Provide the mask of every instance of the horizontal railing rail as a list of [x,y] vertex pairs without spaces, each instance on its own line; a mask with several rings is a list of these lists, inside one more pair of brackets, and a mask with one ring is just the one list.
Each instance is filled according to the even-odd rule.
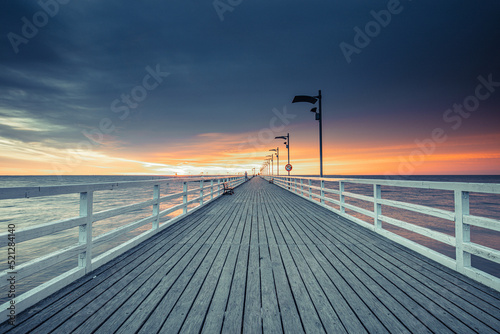
[[[500,291],[500,278],[490,274],[471,265],[471,254],[496,263],[500,263],[500,251],[471,241],[470,227],[475,226],[494,231],[500,231],[500,220],[496,219],[471,215],[469,211],[469,193],[500,194],[500,184],[490,183],[469,183],[363,179],[275,176],[262,176],[267,180],[271,180],[276,185],[305,198],[392,240],[409,248],[437,262],[455,270],[490,287]],[[450,211],[429,206],[382,198],[381,186],[391,187],[440,190],[451,191],[454,197],[454,210]],[[382,214],[382,206],[404,210],[450,221],[454,223],[454,236]],[[440,242],[455,248],[455,258],[452,258],[430,248],[383,228],[382,222]],[[372,196],[345,191],[345,185],[350,183],[374,186]],[[346,203],[346,198],[351,198],[363,201],[373,205],[373,209],[369,210],[350,203]],[[346,209],[353,211],[373,219],[373,224],[367,221],[348,213]],[[338,184],[338,190],[325,187],[325,183],[330,184]],[[338,200],[325,196],[325,192],[338,195]],[[337,204],[338,209],[325,203]],[[316,187],[312,182],[319,183]]]
[[[19,243],[47,236],[79,226],[79,241],[75,244],[15,266],[15,275],[16,281],[23,279],[68,259],[78,258],[78,266],[69,270],[46,282],[9,300],[1,306],[0,317],[7,319],[8,309],[14,302],[17,314],[86,274],[94,270],[175,222],[194,212],[223,194],[223,183],[227,182],[234,188],[246,181],[244,176],[225,176],[209,178],[169,178],[146,181],[134,181],[75,185],[36,187],[0,188],[0,200],[17,199],[75,194],[80,194],[78,216],[62,220],[45,223],[18,230],[13,234],[9,232],[0,233],[0,247],[8,247],[14,244],[19,248]],[[153,198],[139,203],[130,204],[93,213],[94,205],[93,194],[100,191],[128,189],[139,187],[153,187]],[[151,215],[121,226],[93,238],[92,227],[95,222],[140,210],[152,207]],[[92,256],[92,249],[147,224],[152,224],[150,229],[114,247],[95,257]],[[160,197],[161,186],[181,182],[183,191]],[[8,278],[14,274],[8,269],[0,272],[0,288],[10,284]],[[160,211],[160,204],[182,197],[181,203]],[[164,217],[181,209],[183,214],[164,220]],[[188,190],[188,184],[200,184]],[[188,200],[188,196],[195,196],[199,196]],[[193,204],[200,204],[193,208],[189,208]]]

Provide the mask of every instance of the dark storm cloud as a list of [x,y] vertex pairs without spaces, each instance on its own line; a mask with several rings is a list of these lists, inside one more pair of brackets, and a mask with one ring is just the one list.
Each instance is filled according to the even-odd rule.
[[[55,124],[74,129],[75,136],[84,128],[95,127],[103,117],[108,117],[120,128],[128,129],[119,133],[130,141],[147,143],[144,131],[163,132],[165,139],[202,132],[228,131],[248,131],[266,127],[272,108],[289,104],[294,94],[314,94],[320,87],[325,95],[325,110],[332,109],[338,119],[383,117],[403,123],[414,117],[417,110],[434,122],[444,110],[465,97],[476,86],[477,76],[491,74],[500,81],[499,23],[500,4],[496,1],[400,1],[401,13],[391,16],[391,22],[347,63],[339,45],[343,42],[354,44],[356,26],[362,29],[374,18],[371,13],[387,9],[389,1],[243,1],[230,12],[224,12],[224,21],[220,21],[212,1],[71,1],[59,5],[58,13],[15,53],[7,36],[11,32],[22,36],[23,16],[31,21],[36,13],[42,10],[38,2],[6,0],[0,6],[0,106],[7,109],[24,110]],[[123,121],[109,108],[113,101],[142,83],[147,65],[172,73]],[[493,109],[500,104],[498,94],[487,103]],[[488,111],[487,118],[498,121],[498,114]]]

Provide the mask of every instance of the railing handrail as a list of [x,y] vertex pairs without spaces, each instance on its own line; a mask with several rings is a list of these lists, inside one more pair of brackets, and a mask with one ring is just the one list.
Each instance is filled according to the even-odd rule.
[[222,176],[218,177],[212,177],[206,178],[200,177],[184,178],[165,178],[150,180],[128,181],[109,182],[97,183],[73,184],[68,185],[48,186],[6,187],[0,189],[0,200],[39,197],[60,195],[94,191],[116,190],[136,187],[176,182],[198,182],[202,180],[205,182],[212,180],[216,180],[228,178],[233,178],[238,176]]
[[392,180],[355,178],[345,178],[337,177],[333,178],[323,177],[291,176],[266,176],[266,178],[291,179],[298,179],[330,182],[341,181],[350,183],[367,184],[374,184],[387,186],[402,187],[426,189],[445,190],[453,191],[458,190],[472,192],[485,193],[500,194],[500,184],[494,183],[479,183],[457,182],[429,181]]
[[[470,226],[476,226],[495,231],[500,231],[500,220],[472,215],[469,211],[469,193],[479,193],[500,194],[500,184],[494,183],[482,183],[388,180],[345,178],[327,178],[299,176],[266,176],[265,179],[273,178],[274,184],[305,198],[369,229],[388,238],[486,285],[500,291],[500,278],[471,266],[471,255],[478,256],[493,262],[500,263],[500,251],[495,249],[472,242],[470,238]],[[382,198],[381,186],[427,189],[452,191],[454,198],[454,210],[446,210],[424,205]],[[391,217],[382,214],[382,205],[394,208],[406,210],[455,222],[455,231],[454,236]],[[454,247],[456,255],[454,259],[383,228],[382,222],[416,233]],[[374,186],[372,196],[367,196],[345,191],[345,183],[366,184]],[[373,210],[368,210],[350,203],[345,203],[345,198],[355,198],[373,204]],[[362,214],[373,219],[373,224],[347,213],[346,209]],[[328,182],[336,182],[339,186],[339,190],[328,189],[324,184]],[[326,197],[324,193],[332,193],[339,196],[338,200]],[[329,206],[325,202],[336,204],[340,209]],[[311,181],[319,181],[320,186],[313,186]],[[301,187],[297,187],[298,179]],[[321,193],[313,193],[312,189]],[[309,181],[304,184],[303,180]]]
[[[222,182],[229,182],[232,187],[236,187],[245,181],[245,176],[213,176],[211,177],[172,178],[160,178],[152,180],[128,181],[70,185],[54,186],[0,188],[0,199],[19,199],[35,197],[55,196],[65,194],[80,194],[80,212],[75,212],[75,216],[70,218],[32,226],[15,231],[15,244],[38,238],[79,226],[79,242],[70,246],[31,260],[16,267],[16,280],[27,277],[48,267],[78,255],[78,266],[20,295],[16,294],[15,301],[16,311],[20,312],[56,291],[118,256],[182,218],[222,195]],[[145,186],[153,186],[153,198],[148,200],[94,212],[94,192],[124,189]],[[93,237],[92,228],[94,222],[148,207],[152,207],[152,214],[148,216]],[[110,249],[94,258],[92,254],[93,246],[106,242],[144,225],[152,223],[150,229]],[[183,190],[174,194],[161,196],[160,185],[182,182]],[[182,203],[170,207],[161,211],[160,204],[168,200],[183,197]],[[8,278],[13,270],[7,269],[0,272],[0,287],[9,284]],[[9,246],[10,232],[1,232],[0,237],[0,247]],[[182,214],[164,221],[160,226],[160,218],[178,210],[183,210]],[[0,317],[6,318],[7,309],[11,304],[10,300],[0,306]],[[188,183],[198,182],[199,186],[188,190]],[[188,195],[197,193],[198,197],[188,200]],[[194,208],[188,209],[191,204],[200,204]],[[205,187],[205,182],[211,182]]]

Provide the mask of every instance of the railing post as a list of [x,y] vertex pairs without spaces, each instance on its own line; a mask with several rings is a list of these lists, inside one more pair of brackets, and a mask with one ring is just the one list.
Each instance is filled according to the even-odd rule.
[[86,217],[85,224],[79,226],[79,244],[86,244],[86,248],[84,252],[80,253],[78,259],[78,265],[85,268],[85,273],[91,272],[92,256],[92,234],[93,212],[93,192],[81,192],[80,195],[80,217]]
[[218,196],[222,195],[221,194],[221,181],[219,178],[217,181],[218,192]]
[[158,229],[159,227],[159,219],[160,205],[159,201],[160,195],[160,186],[158,185],[154,185],[154,189],[153,198],[155,201],[155,203],[153,205],[153,216],[157,216],[156,217],[154,222],[153,220],[152,229]]
[[381,204],[379,204],[379,199],[381,199],[381,185],[374,184],[374,226],[375,230],[381,229],[382,227],[381,221],[379,219],[379,215],[383,214],[382,213]]
[[456,249],[456,266],[457,271],[464,273],[465,269],[471,267],[471,254],[463,250],[463,244],[470,242],[470,225],[463,222],[463,215],[469,215],[469,192],[464,191],[460,190],[455,190],[455,227]]
[[212,200],[214,197],[214,189],[213,191],[214,184],[213,179],[209,182],[211,182],[210,185],[211,183],[211,188],[210,199]]
[[187,182],[183,182],[183,193],[184,191],[183,200],[183,204],[185,204],[185,206],[183,208],[183,214],[186,214],[187,212],[187,196],[188,186]]
[[204,184],[204,180],[200,180],[200,206],[203,205],[203,192],[204,194],[203,188]]
[[324,204],[325,204],[325,202],[324,197],[325,199],[324,190],[324,180],[321,180],[320,185],[321,183],[321,203]]
[[341,213],[345,213],[345,208],[343,204],[345,203],[345,197],[343,193],[344,193],[344,183],[343,181],[339,181],[339,193],[340,211]]
[[308,180],[309,190],[309,199],[312,199],[312,190],[311,185],[312,187],[312,183],[311,179]]
[[301,195],[304,196],[303,185],[303,181],[304,180],[300,179],[300,185]]

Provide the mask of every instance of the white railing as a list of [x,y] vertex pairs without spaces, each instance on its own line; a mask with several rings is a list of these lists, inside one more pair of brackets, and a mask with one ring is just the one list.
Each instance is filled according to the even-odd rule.
[[[15,312],[18,313],[86,274],[94,270],[179,220],[223,194],[223,183],[228,182],[231,187],[236,187],[244,182],[244,177],[218,177],[214,178],[173,178],[142,181],[39,187],[0,188],[0,200],[53,196],[69,194],[80,194],[80,203],[79,216],[68,219],[37,225],[23,229],[9,232],[8,225],[0,235],[0,247],[12,248],[23,242],[42,237],[73,228],[79,227],[79,242],[73,245],[19,265],[13,270],[8,269],[0,272],[0,288],[10,285],[9,278],[14,276],[17,281],[70,258],[78,258],[78,266],[18,296],[2,305],[0,311],[0,318],[4,321],[7,316],[13,300],[15,304]],[[110,190],[126,189],[138,187],[153,187],[153,199],[98,212],[93,212],[93,196],[95,192]],[[92,238],[92,227],[94,222],[148,207],[152,207],[152,215],[119,227],[96,237]],[[93,258],[92,249],[151,222],[151,229]],[[183,192],[161,196],[160,186],[173,183],[183,182]],[[182,203],[160,211],[160,205],[166,201],[182,197]],[[184,213],[164,221],[161,218],[182,209]],[[193,189],[188,190],[188,183],[200,184]],[[188,200],[189,194],[200,194],[196,198]],[[194,204],[200,204],[190,209]]]
[[[340,215],[438,262],[486,285],[500,291],[500,278],[471,266],[471,254],[496,263],[500,263],[500,251],[472,242],[470,236],[470,227],[475,226],[494,231],[500,231],[500,220],[472,215],[469,212],[469,193],[500,194],[500,184],[488,183],[469,183],[414,181],[384,180],[365,179],[319,178],[264,176],[266,180],[272,180],[274,184],[299,195]],[[442,190],[454,192],[454,211],[445,210],[407,202],[382,198],[382,186]],[[398,219],[383,215],[382,206],[406,210],[451,221],[455,223],[454,236]],[[455,248],[455,259],[387,230],[382,228],[382,222],[413,232],[451,246]],[[345,191],[345,184],[356,184],[373,185],[373,193],[369,196]],[[373,209],[369,210],[346,202],[346,197],[367,202],[373,203]],[[353,211],[373,219],[373,224],[347,213],[346,209]],[[325,187],[325,182],[338,184],[338,190]],[[327,197],[325,193],[337,195],[338,199]],[[338,209],[326,204],[326,202],[336,205]],[[319,185],[315,186],[312,182]]]

